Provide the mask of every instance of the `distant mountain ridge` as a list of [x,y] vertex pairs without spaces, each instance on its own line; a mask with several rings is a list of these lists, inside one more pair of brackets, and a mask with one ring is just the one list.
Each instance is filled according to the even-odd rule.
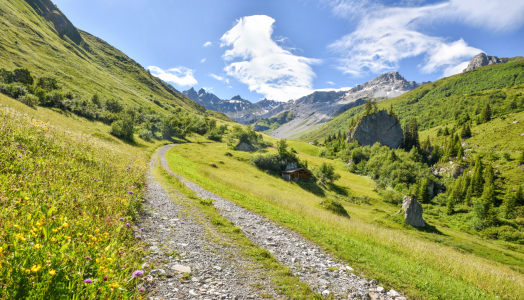
[[295,118],[270,132],[271,136],[282,138],[295,137],[319,127],[334,117],[355,106],[362,105],[369,99],[376,99],[380,100],[395,97],[418,87],[428,82],[419,83],[407,80],[397,72],[383,74],[372,80],[356,86],[346,91],[317,91],[296,100],[290,100],[286,102],[280,102],[265,99],[256,103],[243,99],[238,95],[229,100],[221,100],[213,94],[207,93],[203,88],[197,92],[192,88],[183,92],[184,95],[202,105],[207,109],[219,111],[241,124],[252,123],[257,119],[268,119],[276,116],[284,112],[290,112]]

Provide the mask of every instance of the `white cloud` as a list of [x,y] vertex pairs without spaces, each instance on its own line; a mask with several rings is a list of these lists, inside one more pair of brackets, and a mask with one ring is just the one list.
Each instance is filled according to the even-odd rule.
[[248,85],[250,90],[263,94],[266,98],[281,101],[298,98],[312,92],[312,82],[315,75],[310,65],[320,63],[321,60],[297,56],[279,46],[272,38],[274,18],[263,15],[256,15],[242,18],[238,20],[234,27],[223,35],[221,39],[221,47],[232,46],[232,48],[225,51],[223,58],[228,64],[224,69],[228,76],[232,76],[241,82]]
[[464,69],[468,66],[469,62],[470,61],[465,61],[455,66],[450,66],[444,69],[443,75],[444,77],[448,77],[457,74],[462,73]]
[[213,78],[222,82],[224,82],[228,84],[229,84],[229,79],[224,77],[220,76],[210,73],[209,76],[213,77]]
[[434,36],[423,33],[422,27],[434,23],[446,23],[455,22],[488,29],[494,31],[507,31],[516,29],[524,24],[524,0],[505,0],[501,1],[485,0],[451,0],[437,4],[417,6],[420,2],[409,2],[409,6],[403,7],[389,7],[366,0],[361,1],[351,0],[325,0],[335,15],[346,18],[355,26],[355,30],[328,46],[328,48],[339,55],[339,62],[338,67],[345,73],[357,76],[367,73],[381,73],[385,71],[398,70],[400,61],[406,58],[424,55],[425,61],[420,65],[422,72],[429,73],[443,71],[445,76],[457,71],[460,65],[482,51],[469,45],[462,39],[450,41],[442,37]]
[[520,0],[450,0],[450,5],[448,9],[442,13],[445,15],[454,16],[462,21],[477,27],[485,28],[496,31],[508,31],[516,29],[524,24],[524,1]]
[[204,63],[206,60],[206,58],[205,58],[201,60],[201,63]]
[[203,45],[203,47],[207,47],[212,46],[212,42],[209,41],[207,42]]
[[469,58],[479,54],[481,50],[471,47],[466,44],[463,39],[447,44],[442,42],[435,45],[435,48],[428,50],[429,58],[426,63],[422,68],[422,71],[426,73],[432,73],[438,71],[442,66],[446,66],[448,70],[451,66],[455,66],[460,63],[463,63],[464,58]]
[[194,70],[183,67],[174,68],[166,70],[162,70],[161,68],[154,66],[149,66],[148,68],[153,76],[157,77],[167,82],[175,83],[180,86],[192,86],[198,84],[197,80],[193,77]]
[[326,83],[330,85],[335,85],[335,83],[331,81],[327,81]]

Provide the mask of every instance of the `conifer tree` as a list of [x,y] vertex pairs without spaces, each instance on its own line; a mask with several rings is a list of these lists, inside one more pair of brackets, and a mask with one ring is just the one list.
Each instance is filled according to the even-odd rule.
[[491,119],[491,108],[489,104],[490,103],[487,103],[482,112],[480,118],[481,123],[489,122]]
[[471,180],[472,194],[473,197],[477,197],[481,195],[482,195],[483,190],[484,186],[483,169],[482,162],[479,155],[476,158],[474,171],[473,176]]
[[519,157],[518,161],[519,165],[522,164],[524,164],[524,149],[523,149]]
[[517,203],[516,195],[515,194],[510,187],[508,189],[505,196],[502,207],[502,213],[503,217],[507,219],[513,217]]
[[429,136],[427,136],[426,140],[422,142],[421,147],[422,150],[426,150],[430,148],[431,146],[431,144]]
[[472,187],[470,184],[469,186],[466,193],[465,200],[466,205],[471,206],[472,202]]
[[460,162],[461,161],[463,160],[464,152],[462,145],[459,142],[458,149],[457,158]]
[[398,159],[398,157],[393,149],[389,152],[388,156],[388,160],[394,162],[392,161],[397,161]]
[[371,104],[371,100],[368,100],[366,103],[365,107],[365,111],[364,115],[367,116],[371,114],[373,107],[372,102]]
[[418,130],[418,125],[416,117],[411,120],[410,126],[412,143],[412,147],[417,147],[415,148],[420,149],[420,144]]
[[515,196],[515,200],[517,205],[522,206],[524,205],[524,194],[522,186],[519,186],[516,191]]
[[427,203],[430,201],[430,197],[429,188],[428,190],[429,183],[427,179],[425,178],[424,178],[421,183],[419,187],[419,191],[418,195],[421,203]]
[[454,214],[455,210],[455,206],[454,199],[451,197],[449,197],[447,201],[446,208],[446,213],[447,215],[451,215]]

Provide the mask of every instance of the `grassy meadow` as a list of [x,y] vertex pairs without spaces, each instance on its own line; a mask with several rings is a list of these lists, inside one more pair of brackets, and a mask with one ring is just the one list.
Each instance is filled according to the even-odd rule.
[[139,295],[134,290],[136,282],[130,274],[140,268],[143,246],[130,228],[141,206],[145,172],[150,153],[159,144],[142,142],[139,138],[133,146],[107,135],[107,125],[71,116],[66,116],[51,109],[41,108],[33,109],[0,94],[0,228],[0,299],[125,299]]
[[[416,229],[404,223],[402,215],[397,214],[399,207],[383,202],[374,190],[373,180],[346,172],[344,163],[317,157],[319,148],[299,141],[289,141],[289,146],[296,150],[300,159],[307,162],[310,170],[325,162],[334,163],[341,178],[332,186],[321,188],[311,183],[287,182],[254,167],[250,162],[254,153],[229,150],[225,143],[212,142],[194,134],[190,143],[178,145],[170,150],[167,158],[172,170],[208,189],[247,208],[263,215],[302,234],[312,241],[317,243],[340,258],[347,260],[356,269],[368,277],[377,279],[387,287],[403,291],[415,299],[518,299],[524,292],[524,248],[500,241],[485,240],[451,228],[438,215],[428,214],[424,216],[429,225],[424,231]],[[329,199],[335,200],[343,204],[351,217],[339,216],[323,208],[322,202]],[[276,149],[268,148],[266,153],[274,153]],[[276,142],[273,138],[265,136],[266,140]]]

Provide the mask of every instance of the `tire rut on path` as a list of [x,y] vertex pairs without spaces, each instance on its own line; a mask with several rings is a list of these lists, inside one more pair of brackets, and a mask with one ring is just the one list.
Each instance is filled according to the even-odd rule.
[[[150,164],[150,171],[147,177],[147,185],[145,207],[142,213],[141,220],[135,229],[142,240],[150,245],[150,254],[146,257],[142,269],[150,272],[142,278],[142,284],[139,288],[145,289],[149,299],[248,299],[257,298],[262,293],[270,295],[274,298],[282,298],[273,290],[271,281],[263,276],[259,266],[242,256],[228,238],[216,232],[205,217],[191,204],[189,199],[173,191],[164,189],[153,177],[154,164],[158,157],[156,153]],[[186,275],[192,272],[192,276]]]
[[264,217],[239,206],[230,201],[210,192],[170,170],[165,156],[168,150],[177,145],[167,145],[158,150],[161,164],[168,173],[180,179],[187,187],[195,192],[201,199],[212,199],[218,213],[241,228],[246,237],[259,246],[268,249],[280,263],[290,268],[294,275],[298,276],[301,281],[308,283],[313,290],[325,297],[329,296],[338,299],[358,299],[407,300],[394,290],[387,291],[379,285],[376,280],[365,280],[352,273],[353,269],[346,263],[332,257],[318,246],[292,231],[271,221]]

